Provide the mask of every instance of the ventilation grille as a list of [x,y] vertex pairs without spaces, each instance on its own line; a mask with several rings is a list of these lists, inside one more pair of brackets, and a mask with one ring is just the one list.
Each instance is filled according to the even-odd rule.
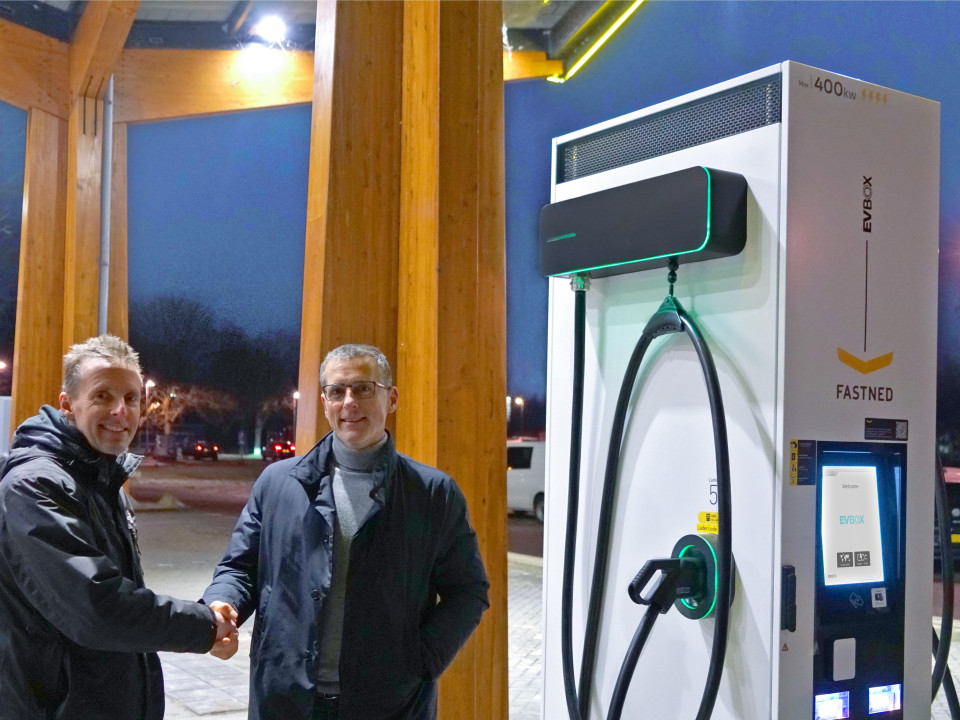
[[663,155],[780,122],[781,118],[781,75],[777,75],[710,96],[588,136],[580,137],[558,147],[557,183],[565,182]]

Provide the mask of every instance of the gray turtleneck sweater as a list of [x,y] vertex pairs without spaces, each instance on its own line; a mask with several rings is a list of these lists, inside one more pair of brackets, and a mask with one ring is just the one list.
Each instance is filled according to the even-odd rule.
[[321,618],[321,643],[318,673],[318,692],[339,694],[339,661],[342,638],[343,617],[350,549],[353,537],[366,520],[379,507],[374,497],[377,487],[375,468],[385,459],[384,452],[388,438],[386,434],[376,446],[362,450],[351,450],[334,435],[330,470],[336,511],[336,525],[334,535],[333,575],[330,589]]

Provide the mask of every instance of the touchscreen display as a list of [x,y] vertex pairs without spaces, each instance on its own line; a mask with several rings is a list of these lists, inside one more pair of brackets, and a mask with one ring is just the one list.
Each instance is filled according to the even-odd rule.
[[877,471],[875,466],[854,466],[824,465],[822,469],[821,488],[821,528],[824,580],[825,586],[880,582],[884,580]]

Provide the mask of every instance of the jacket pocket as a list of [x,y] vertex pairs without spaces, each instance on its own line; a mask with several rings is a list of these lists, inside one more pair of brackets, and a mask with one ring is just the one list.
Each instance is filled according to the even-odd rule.
[[272,586],[265,586],[260,592],[254,622],[254,627],[251,639],[251,644],[250,655],[251,659],[255,659],[261,656],[261,647],[264,635],[264,626],[267,622],[268,614],[267,609],[272,591]]

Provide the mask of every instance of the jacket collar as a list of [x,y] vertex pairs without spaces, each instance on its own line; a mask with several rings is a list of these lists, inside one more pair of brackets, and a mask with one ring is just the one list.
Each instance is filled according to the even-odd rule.
[[[305,455],[296,464],[289,474],[300,483],[311,500],[316,498],[321,491],[322,480],[329,477],[334,433],[329,432]],[[393,437],[388,430],[388,439],[384,454],[385,460],[374,469],[383,488],[382,498],[385,502],[392,490],[398,458]],[[325,485],[329,485],[330,481],[326,480]]]
[[23,422],[18,428],[11,441],[11,450],[0,468],[0,477],[16,466],[40,457],[49,457],[106,490],[116,491],[142,462],[143,457],[128,452],[115,457],[102,455],[93,450],[77,427],[69,422],[58,409],[44,404],[37,415]]

